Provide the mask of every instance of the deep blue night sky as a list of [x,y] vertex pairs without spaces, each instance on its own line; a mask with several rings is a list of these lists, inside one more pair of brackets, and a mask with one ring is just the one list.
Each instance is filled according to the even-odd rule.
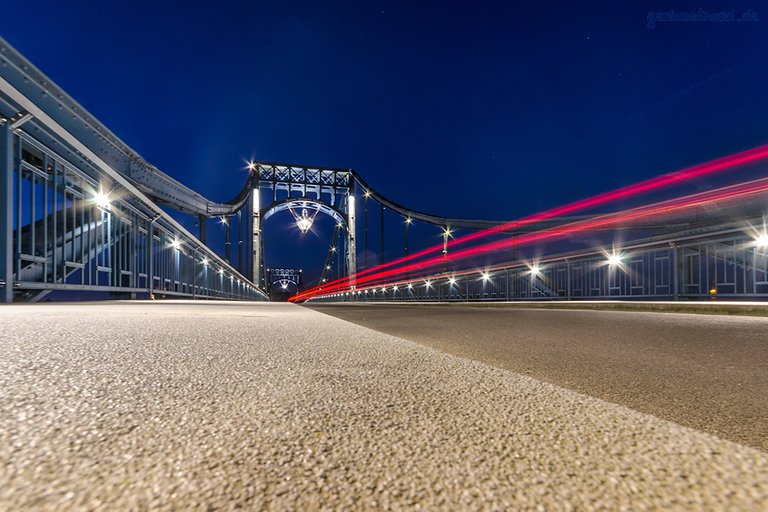
[[[473,218],[511,219],[768,141],[768,2],[563,2],[561,6],[548,2],[292,2],[138,2],[29,1],[0,3],[3,36],[147,160],[182,182],[218,201],[235,196],[245,177],[244,162],[251,159],[356,168],[373,187],[400,204],[440,215]],[[654,29],[648,27],[647,13],[667,10],[755,12],[759,22],[658,23]],[[320,266],[328,234],[302,248],[311,251],[307,263],[268,247],[271,264]]]

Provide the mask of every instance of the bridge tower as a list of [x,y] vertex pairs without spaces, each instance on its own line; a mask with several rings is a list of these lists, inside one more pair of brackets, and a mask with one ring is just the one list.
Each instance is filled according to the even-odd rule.
[[287,210],[292,213],[299,229],[306,232],[311,228],[314,217],[320,213],[330,216],[335,220],[337,227],[345,232],[345,251],[346,275],[353,276],[357,273],[356,247],[355,177],[351,170],[301,166],[285,164],[259,162],[250,164],[251,177],[252,256],[253,282],[259,286],[268,285],[264,269],[262,225],[267,219],[276,213]]

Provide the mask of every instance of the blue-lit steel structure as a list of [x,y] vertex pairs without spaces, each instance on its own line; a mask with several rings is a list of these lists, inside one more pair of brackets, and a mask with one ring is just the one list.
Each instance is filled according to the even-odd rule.
[[[269,300],[268,291],[276,283],[305,287],[296,269],[268,269],[264,260],[262,224],[276,213],[290,210],[300,229],[308,230],[316,213],[333,217],[335,226],[319,284],[330,283],[341,276],[351,276],[344,291],[317,296],[311,300],[340,301],[449,301],[639,299],[768,298],[768,243],[757,243],[746,226],[765,226],[765,196],[759,196],[712,212],[678,217],[673,224],[632,226],[624,233],[620,261],[607,261],[604,250],[569,249],[526,261],[513,250],[504,263],[470,271],[450,268],[447,248],[454,230],[481,230],[500,226],[504,222],[447,218],[407,208],[378,194],[354,170],[253,161],[241,192],[228,202],[213,201],[178,182],[142,158],[1,38],[0,41],[0,302],[40,301],[56,291],[108,292],[113,297],[154,296],[238,300]],[[428,278],[357,285],[355,275],[368,268],[368,203],[379,205],[381,263],[384,257],[384,211],[401,219],[404,230],[404,257],[409,255],[408,228],[416,221],[439,227],[446,266]],[[223,223],[227,239],[223,258],[206,245],[205,227],[211,218]],[[553,217],[497,234],[511,237],[559,226],[578,219]],[[198,236],[191,234],[168,211],[195,216],[199,226]],[[238,269],[232,265],[232,225],[237,223]],[[362,212],[362,265],[358,265],[358,207]]]
[[211,202],[151,166],[4,41],[0,40],[0,206],[0,244],[3,259],[0,265],[1,302],[38,301],[57,290],[98,291],[120,296],[159,295],[172,297],[267,300],[265,293],[171,217],[159,204],[181,211],[208,217],[234,214],[246,201],[229,205]]
[[[309,210],[332,216],[344,233],[344,275],[354,275],[357,269],[355,207],[355,188],[364,190],[366,203],[369,197],[399,214],[435,224],[481,229],[500,222],[452,220],[409,210],[374,193],[353,170],[254,162],[240,194],[226,202],[213,201],[183,185],[147,162],[5,41],[0,38],[0,196],[2,200],[0,228],[2,302],[38,301],[58,290],[108,292],[114,296],[160,295],[193,298],[267,300],[267,281],[261,232],[263,221],[283,210]],[[204,243],[207,220],[218,219],[226,226],[225,257],[220,257]],[[168,214],[168,209],[196,217],[201,232],[196,237]],[[232,267],[232,223],[238,222],[237,251],[241,269]],[[243,249],[251,251],[245,266]]]

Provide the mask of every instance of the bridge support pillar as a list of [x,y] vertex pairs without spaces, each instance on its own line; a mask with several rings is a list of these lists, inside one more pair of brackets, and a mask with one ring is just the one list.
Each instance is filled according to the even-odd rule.
[[0,208],[3,212],[0,216],[0,253],[2,257],[0,264],[0,281],[4,282],[0,302],[11,303],[13,299],[13,176],[14,159],[13,144],[13,132],[9,122],[4,122],[0,127]]
[[380,207],[380,252],[379,265],[382,265],[384,262],[384,255],[385,233],[385,225],[384,216],[385,208],[383,204]]
[[199,236],[199,240],[204,244],[206,243],[206,238],[207,218],[205,215],[200,214],[198,217]]
[[245,267],[243,259],[243,231],[242,210],[238,210],[237,214],[238,224],[238,269],[241,273],[245,273]]
[[349,283],[350,287],[354,289],[355,285],[354,277],[356,273],[356,224],[355,201],[355,197],[351,190],[347,200],[347,213],[348,217],[347,222],[347,264],[348,276],[351,278]]
[[364,201],[364,220],[363,241],[364,245],[363,254],[363,259],[364,269],[368,269],[368,202],[369,192],[365,190]]
[[262,287],[261,277],[262,273],[261,264],[261,226],[260,193],[258,188],[252,189],[252,202],[251,206],[252,212],[252,267],[253,272],[252,281],[258,287]]
[[230,223],[228,218],[225,224],[225,258],[227,263],[231,263],[231,240]]

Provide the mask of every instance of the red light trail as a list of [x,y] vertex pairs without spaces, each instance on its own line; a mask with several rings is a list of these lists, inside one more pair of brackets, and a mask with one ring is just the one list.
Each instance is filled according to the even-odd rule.
[[[690,180],[759,161],[768,158],[768,144],[757,147],[656,177],[645,181],[627,186],[524,217],[495,227],[465,235],[448,242],[449,248],[537,222],[591,208],[686,182]],[[336,288],[340,283],[345,287],[354,282],[366,281],[363,277],[390,267],[414,260],[442,250],[443,245],[439,244],[412,254],[392,260],[359,272],[356,275],[334,280],[306,291],[294,297],[298,299],[303,295],[321,289]]]
[[[525,234],[515,239],[507,239],[489,243],[455,252],[451,257],[452,262],[478,255],[508,248],[514,245],[521,245],[543,240],[559,238],[595,228],[630,224],[634,221],[676,213],[708,205],[731,201],[768,192],[768,177],[747,183],[734,185],[637,208],[622,212],[601,215],[587,220],[570,223],[566,225]],[[358,284],[367,283],[371,286],[385,278],[391,278],[402,274],[429,269],[444,263],[445,259],[441,256],[436,256],[418,263],[411,264],[403,268],[395,268],[357,279]],[[344,282],[320,289],[314,288],[292,297],[291,301],[303,300],[319,295],[324,295],[345,290],[348,286]],[[418,277],[409,275],[409,280],[424,279],[423,275]]]

